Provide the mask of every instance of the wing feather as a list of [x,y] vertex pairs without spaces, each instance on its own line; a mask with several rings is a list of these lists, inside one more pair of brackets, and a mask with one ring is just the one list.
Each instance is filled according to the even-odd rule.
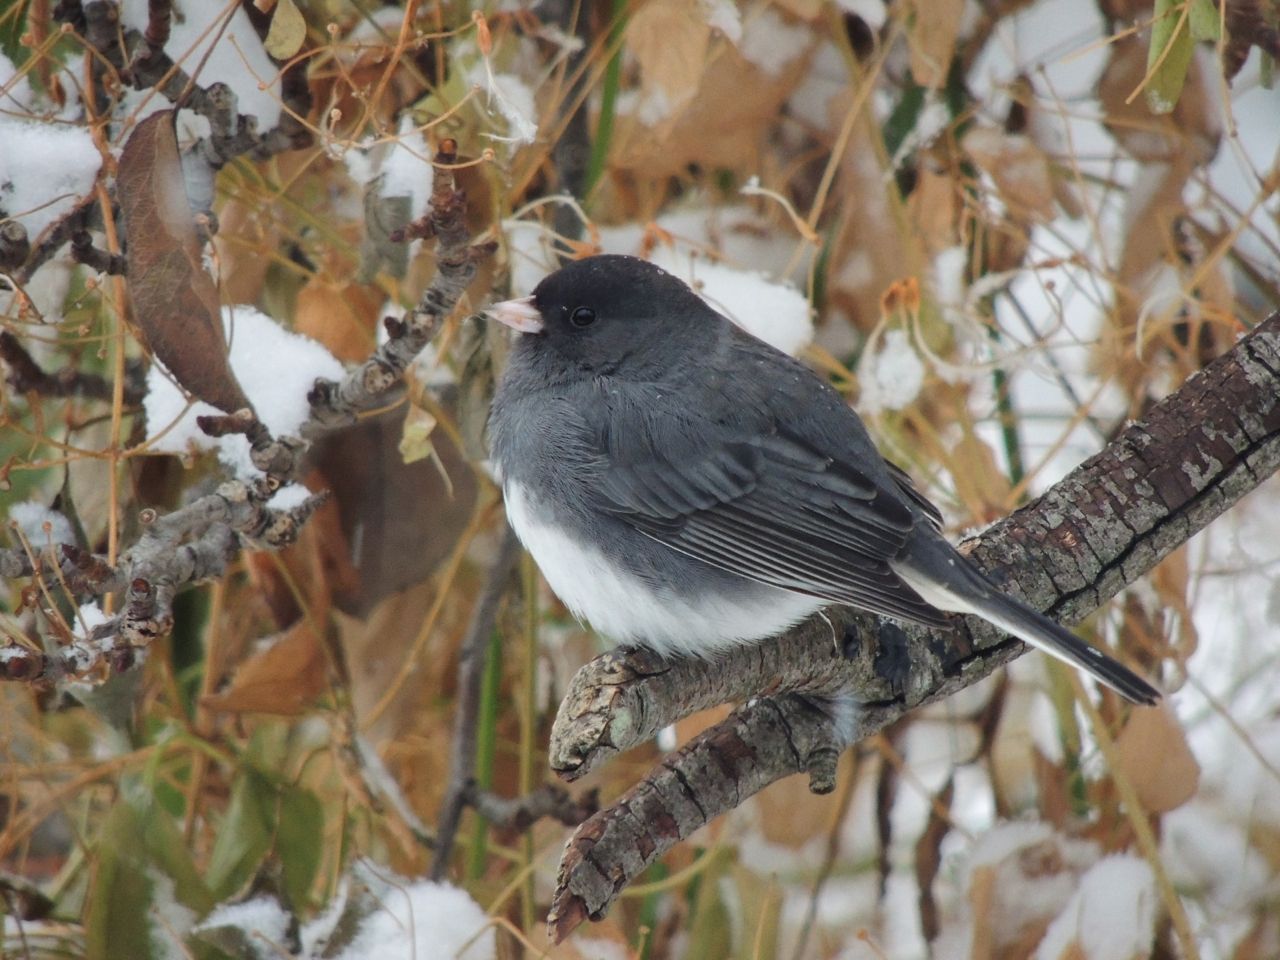
[[881,484],[854,465],[825,456],[797,438],[777,432],[757,438],[706,446],[677,461],[651,457],[625,464],[609,457],[594,488],[598,505],[650,537],[699,560],[744,577],[836,603],[850,604],[882,614],[939,626],[946,625],[945,617],[900,580],[890,566],[922,512],[929,523],[936,509],[915,511],[907,504],[925,500],[895,473]]

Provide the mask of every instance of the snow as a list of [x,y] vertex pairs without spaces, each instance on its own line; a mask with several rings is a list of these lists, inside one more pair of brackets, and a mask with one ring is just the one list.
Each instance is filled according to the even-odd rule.
[[361,871],[373,889],[381,908],[362,920],[357,935],[335,960],[376,960],[409,957],[419,960],[493,960],[496,956],[495,933],[484,911],[465,891],[447,884],[424,881],[411,882],[398,878],[383,880],[367,868]]
[[90,601],[78,607],[75,629],[76,636],[82,639],[87,637],[93,628],[105,623],[112,619],[102,609],[96,601]]
[[414,126],[411,116],[406,114],[401,120],[399,134],[395,142],[389,145],[389,152],[382,161],[381,172],[383,176],[380,192],[385,197],[409,196],[410,200],[410,218],[417,219],[424,215],[428,207],[434,176],[431,160],[431,152],[423,132]]
[[24,225],[33,243],[45,228],[66,214],[82,196],[92,189],[102,158],[88,130],[80,127],[32,122],[14,118],[0,111],[0,210]]
[[183,960],[191,955],[181,939],[191,930],[198,915],[177,899],[175,881],[159,869],[148,867],[145,873],[152,885],[151,902],[149,914],[149,928],[152,951],[151,955],[158,960]]
[[736,44],[740,41],[743,33],[740,10],[732,0],[703,0],[702,7],[707,23],[712,29],[720,32],[730,41]]
[[1050,925],[1035,954],[1036,960],[1059,960],[1063,957],[1076,957],[1082,960],[1128,960],[1149,955],[1153,945],[1155,921],[1159,904],[1151,867],[1141,858],[1131,855],[1117,855],[1101,860],[1086,871],[1067,906]]
[[812,340],[813,330],[810,307],[806,298],[792,287],[771,281],[763,273],[736,269],[704,258],[663,247],[654,251],[650,260],[686,282],[708,303],[743,329],[786,353],[794,354]]
[[32,102],[32,89],[25,75],[18,78],[16,68],[10,59],[0,52],[0,114],[27,112]]
[[770,76],[778,76],[796,59],[804,54],[814,42],[814,33],[806,26],[789,22],[770,7],[749,18],[744,26],[738,48],[744,58]]
[[[259,131],[269,130],[278,124],[281,112],[278,71],[263,47],[246,14],[237,5],[225,31],[220,30],[225,17],[226,3],[186,1],[176,4],[166,51],[187,73],[194,71],[208,52],[197,81],[205,86],[218,82],[226,83],[236,94],[239,112],[257,117]],[[146,29],[148,0],[122,0],[121,20],[124,27],[141,31]],[[153,96],[160,110],[170,106],[163,97]]]
[[513,149],[520,145],[534,142],[538,133],[537,111],[532,90],[523,79],[513,74],[494,73],[489,58],[483,58],[466,73],[468,83],[480,88],[483,92],[480,102],[485,105],[491,115],[496,112],[507,129],[507,137],[488,134],[490,138],[506,144]]
[[[344,373],[341,363],[316,341],[287,330],[251,306],[224,307],[223,319],[231,344],[229,358],[236,377],[260,419],[276,437],[296,432],[310,413],[306,395],[316,378],[340,379]],[[207,437],[196,425],[196,417],[220,412],[204,402],[191,403],[158,362],[148,372],[145,405],[149,437],[153,450],[184,455],[192,451],[217,450],[220,460],[242,478],[258,474],[250,461],[248,440],[239,435],[216,438]]]
[[674,115],[675,105],[664,88],[659,85],[655,85],[645,90],[627,89],[620,92],[615,102],[615,112],[619,115],[634,115],[644,126],[655,127]]
[[894,329],[885,332],[877,349],[865,351],[860,363],[858,372],[861,391],[859,406],[864,413],[873,414],[888,410],[901,410],[913,402],[923,387],[926,369],[906,330]]
[[[74,544],[76,540],[70,523],[62,513],[51,509],[36,501],[25,501],[11,505],[8,512],[8,519],[17,525],[26,539],[37,552],[47,547],[50,543],[57,544],[61,543]],[[44,528],[46,523],[51,527],[47,532]]]
[[[746,206],[717,209],[693,205],[660,217],[656,224],[669,240],[648,251],[648,259],[690,284],[709,304],[750,333],[793,355],[813,339],[812,315],[807,299],[800,291],[765,274],[761,267],[786,262],[796,248],[796,239]],[[553,239],[548,229],[533,220],[508,220],[503,222],[511,263],[513,296],[527,296],[541,279],[557,267]],[[603,253],[645,254],[647,232],[637,224],[601,228],[597,231]],[[707,253],[711,248],[728,262],[718,262]]]
[[195,932],[223,927],[240,930],[251,947],[257,960],[268,960],[283,955],[287,948],[290,916],[276,898],[262,895],[240,903],[219,905],[195,928]]
[[423,131],[415,125],[410,115],[402,116],[396,137],[382,142],[368,140],[343,151],[341,157],[352,180],[364,187],[376,183],[379,195],[385,198],[408,197],[410,202],[410,219],[417,219],[424,215],[428,208],[434,177],[434,169],[431,164],[432,153]]
[[831,40],[823,40],[811,55],[808,71],[787,100],[787,112],[816,130],[829,130],[832,122],[831,106],[833,100],[841,104],[847,89],[847,69],[840,48]]
[[270,508],[283,511],[291,509],[302,504],[312,493],[302,484],[292,483],[278,489],[268,502]]

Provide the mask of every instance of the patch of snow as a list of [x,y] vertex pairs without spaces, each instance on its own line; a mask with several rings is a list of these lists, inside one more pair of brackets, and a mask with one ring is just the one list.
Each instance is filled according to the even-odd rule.
[[[187,73],[194,71],[208,52],[197,79],[203,87],[218,81],[227,84],[236,95],[239,113],[256,116],[259,131],[271,130],[278,124],[281,112],[279,71],[270,58],[244,11],[236,6],[225,31],[220,28],[226,12],[226,4],[188,0],[176,4],[166,51]],[[127,29],[146,30],[149,0],[123,0],[120,11],[122,25]],[[164,97],[152,96],[152,101],[159,101],[160,109],[167,109],[169,105]]]
[[[75,537],[70,523],[61,512],[53,510],[34,500],[13,504],[9,509],[8,519],[17,524],[23,535],[30,543],[34,550],[39,551],[47,547],[50,543],[57,544],[63,543],[75,544]],[[44,528],[46,523],[50,526],[48,532]]]
[[80,198],[92,189],[102,158],[88,130],[83,127],[34,122],[13,118],[0,111],[0,210],[23,224],[33,245],[43,230],[68,212]]
[[[341,379],[343,365],[315,340],[287,330],[251,306],[224,307],[223,319],[231,344],[229,358],[234,373],[260,419],[276,436],[295,433],[310,413],[306,396],[316,378]],[[184,454],[194,451],[218,450],[219,458],[241,478],[258,474],[250,460],[248,442],[241,434],[211,439],[196,424],[196,416],[218,414],[214,408],[203,402],[192,403],[158,362],[148,372],[145,405],[149,437],[156,451]]]
[[1159,901],[1151,868],[1145,861],[1135,855],[1116,855],[1101,860],[1086,871],[1066,907],[1050,925],[1035,954],[1036,960],[1057,960],[1064,956],[1078,956],[1085,960],[1126,960],[1149,955],[1153,944]]
[[789,22],[769,6],[755,16],[749,17],[743,29],[738,48],[744,58],[770,76],[778,76],[790,64],[808,50],[814,39],[814,34],[806,25]]
[[862,389],[859,406],[865,412],[874,414],[884,410],[900,410],[912,403],[919,394],[924,384],[926,368],[905,330],[896,329],[886,331],[878,348],[865,352],[859,364],[859,382]]
[[416,960],[493,960],[496,956],[495,933],[485,913],[467,892],[448,884],[407,880],[396,877],[385,879],[366,867],[359,871],[379,904],[379,909],[361,920],[355,937],[335,960],[369,960],[376,957],[412,957]]

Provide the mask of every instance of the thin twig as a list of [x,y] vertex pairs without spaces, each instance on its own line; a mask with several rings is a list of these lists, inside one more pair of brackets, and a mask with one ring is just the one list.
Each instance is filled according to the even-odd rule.
[[456,711],[451,749],[451,772],[437,827],[436,847],[430,876],[440,881],[446,874],[462,813],[474,788],[475,759],[480,693],[486,652],[502,598],[520,554],[519,541],[509,527],[504,529],[499,547],[475,607],[459,653]]

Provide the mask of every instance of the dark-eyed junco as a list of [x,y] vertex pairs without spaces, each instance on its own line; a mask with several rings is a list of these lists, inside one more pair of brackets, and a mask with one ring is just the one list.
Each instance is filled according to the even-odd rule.
[[520,332],[494,402],[491,421],[492,454],[504,491],[509,520],[562,602],[606,636],[668,655],[708,656],[725,648],[769,638],[833,602],[929,626],[947,627],[946,611],[974,614],[1093,675],[1132,701],[1151,705],[1160,694],[1146,681],[1051,620],[1001,593],[940,535],[940,515],[903,472],[881,458],[860,420],[838,393],[804,365],[746,333],[711,308],[681,281],[641,259],[604,255],[573,262],[543,279],[530,297],[496,304],[488,314]]

